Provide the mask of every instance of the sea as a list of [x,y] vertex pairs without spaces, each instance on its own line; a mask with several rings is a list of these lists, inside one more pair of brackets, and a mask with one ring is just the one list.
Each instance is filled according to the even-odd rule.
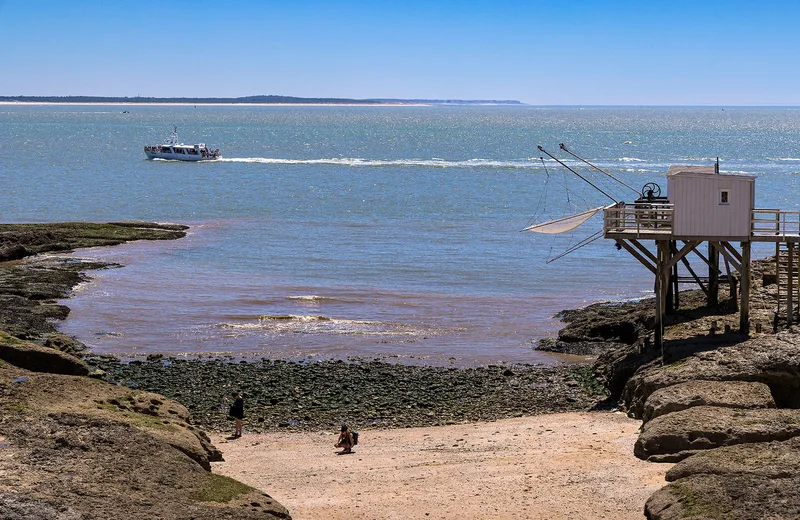
[[[123,267],[96,271],[64,301],[72,313],[57,327],[86,344],[94,353],[134,358],[156,353],[192,357],[209,355],[313,361],[319,359],[378,359],[398,363],[465,366],[562,363],[564,358],[533,350],[538,339],[555,336],[561,324],[557,312],[601,301],[624,302],[652,295],[653,276],[627,253],[605,239],[590,240],[603,227],[598,215],[568,234],[545,235],[522,231],[526,226],[620,200],[633,201],[644,184],[654,182],[666,193],[666,169],[673,164],[719,165],[722,172],[756,175],[756,206],[800,211],[800,108],[746,107],[330,106],[48,105],[0,104],[0,220],[8,223],[139,220],[187,224],[189,236],[175,241],[145,241],[77,251],[70,256],[116,263]],[[196,163],[146,159],[142,146],[161,143],[176,126],[182,141],[221,149],[222,160]],[[597,170],[560,149],[559,144],[604,171]]]

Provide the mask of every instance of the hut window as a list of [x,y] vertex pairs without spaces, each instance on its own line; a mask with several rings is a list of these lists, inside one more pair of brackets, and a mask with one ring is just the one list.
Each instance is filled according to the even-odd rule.
[[728,205],[729,203],[729,190],[727,189],[721,189],[720,192],[719,204],[722,205]]

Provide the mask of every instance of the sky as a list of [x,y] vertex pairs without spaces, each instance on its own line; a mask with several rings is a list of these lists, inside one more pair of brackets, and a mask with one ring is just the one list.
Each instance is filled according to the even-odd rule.
[[800,105],[800,1],[645,0],[627,1],[595,0],[504,1],[436,0],[385,1],[251,0],[230,1],[0,0],[0,96],[60,95],[184,97],[234,97],[269,94],[304,97],[516,100],[535,105]]

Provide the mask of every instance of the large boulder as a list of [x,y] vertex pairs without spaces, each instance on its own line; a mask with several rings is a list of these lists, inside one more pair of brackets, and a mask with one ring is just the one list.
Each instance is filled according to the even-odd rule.
[[739,520],[761,519],[784,520],[800,518],[800,495],[797,491],[800,486],[800,475],[777,479],[751,474],[735,475],[697,475],[679,480],[655,492],[645,504],[645,517],[649,520]]
[[768,386],[762,383],[741,381],[690,381],[659,389],[652,393],[645,402],[642,420],[646,422],[659,416],[697,406],[713,406],[745,409],[766,408],[772,408],[776,407]]
[[624,346],[624,344],[608,341],[564,341],[551,338],[543,338],[536,343],[534,350],[554,353],[585,356],[596,356],[618,347]]
[[697,453],[676,464],[666,474],[666,480],[671,482],[694,475],[706,474],[725,475],[753,474],[768,478],[787,478],[797,474],[797,470],[800,466],[800,437],[795,437],[787,441],[762,443],[749,443],[723,447]]
[[20,368],[36,372],[44,372],[58,374],[85,376],[89,374],[89,367],[80,359],[67,353],[51,348],[41,346],[12,337],[0,331],[0,359]]
[[190,422],[188,410],[182,405],[158,394],[130,389],[91,379],[71,377],[56,374],[30,373],[21,377],[22,381],[7,388],[6,395],[25,408],[56,414],[67,413],[80,413],[128,424],[141,428],[186,455],[206,470],[210,471],[210,462],[222,460],[221,453],[212,444],[207,434]]
[[731,345],[696,353],[663,367],[658,363],[651,363],[640,368],[629,380],[623,393],[623,402],[634,417],[643,418],[646,399],[658,389],[694,380],[719,381],[754,381],[766,384],[769,388],[777,406],[783,408],[800,408],[800,335],[784,331],[774,336],[763,336]]
[[0,489],[0,519],[107,520],[180,520],[190,518],[209,520],[291,519],[288,511],[268,495],[234,480],[209,471],[209,460],[219,460],[219,453],[210,443],[206,435],[189,421],[189,413],[185,407],[160,395],[131,389],[84,377],[31,372],[0,363],[0,407],[5,417],[0,423],[0,452],[0,471],[7,485]]
[[49,336],[45,341],[44,346],[51,348],[73,355],[77,355],[87,349],[86,345],[74,338],[61,333],[57,333]]
[[638,458],[653,461],[678,461],[698,451],[743,443],[781,441],[800,436],[800,410],[772,409],[743,410],[730,408],[703,406],[699,406],[658,417],[643,425],[642,430],[634,446],[634,453]]

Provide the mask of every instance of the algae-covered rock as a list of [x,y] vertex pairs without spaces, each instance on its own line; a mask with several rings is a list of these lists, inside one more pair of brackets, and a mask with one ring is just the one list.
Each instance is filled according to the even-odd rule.
[[721,475],[753,474],[768,478],[785,478],[797,475],[800,467],[800,437],[795,437],[787,441],[779,442],[749,443],[723,447],[696,453],[673,466],[666,474],[666,480],[670,482],[694,475],[708,474]]
[[552,338],[543,338],[536,343],[534,350],[546,352],[585,356],[596,356],[600,354],[622,345],[611,341],[571,341],[571,342],[559,340]]
[[697,406],[713,406],[748,409],[759,408],[775,408],[775,403],[768,387],[763,383],[739,381],[689,381],[660,389],[652,393],[645,402],[642,420],[646,422],[659,416]]
[[783,332],[773,336],[762,336],[735,344],[701,352],[695,354],[663,367],[656,363],[643,367],[628,381],[623,394],[624,403],[632,414],[640,419],[643,415],[646,400],[656,390],[677,384],[695,380],[718,381],[753,381],[768,385],[777,407],[800,408],[800,335],[790,332]]
[[290,518],[288,511],[268,495],[234,480],[210,473],[209,461],[222,459],[203,432],[188,420],[189,412],[181,405],[156,394],[134,390],[83,377],[29,372],[4,363],[0,368],[0,406],[4,419],[0,424],[0,436],[4,441],[0,471],[7,486],[0,490],[0,518],[52,518],[64,520],[133,520],[202,518],[208,520]]
[[14,338],[0,331],[0,359],[5,361],[15,366],[36,372],[47,372],[56,374],[79,375],[89,375],[89,367],[80,359],[67,353],[51,348],[41,346]]
[[[38,340],[57,332],[54,321],[64,319],[70,311],[66,306],[55,304],[54,300],[68,297],[73,287],[87,278],[82,271],[111,267],[113,265],[68,258],[34,256],[41,252],[69,251],[82,247],[114,245],[133,240],[177,239],[185,236],[186,226],[137,222],[104,224],[86,223],[16,224],[0,224],[0,328],[19,338]],[[2,262],[9,260],[19,260],[25,258],[22,262]]]
[[56,333],[47,338],[44,344],[45,347],[53,348],[60,351],[73,355],[78,354],[86,350],[86,345],[74,338],[61,333]]
[[695,475],[675,482],[655,492],[645,504],[645,517],[649,520],[751,520],[760,519],[787,520],[800,518],[800,495],[797,491],[800,487],[800,476],[776,479],[750,474],[742,475]]
[[[641,459],[654,460],[678,460],[687,456],[696,451],[743,443],[781,441],[800,436],[800,410],[774,409],[760,409],[746,410],[718,407],[698,406],[692,408],[660,416],[643,425],[642,430],[634,447],[634,455]],[[663,458],[669,454],[671,458]]]
[[128,241],[145,239],[149,240],[174,239],[183,237],[188,227],[183,225],[142,222],[92,223],[82,222],[67,222],[65,223],[28,224],[0,224],[0,261],[14,260],[38,253],[53,251],[66,251],[82,247],[89,247],[115,245]]

